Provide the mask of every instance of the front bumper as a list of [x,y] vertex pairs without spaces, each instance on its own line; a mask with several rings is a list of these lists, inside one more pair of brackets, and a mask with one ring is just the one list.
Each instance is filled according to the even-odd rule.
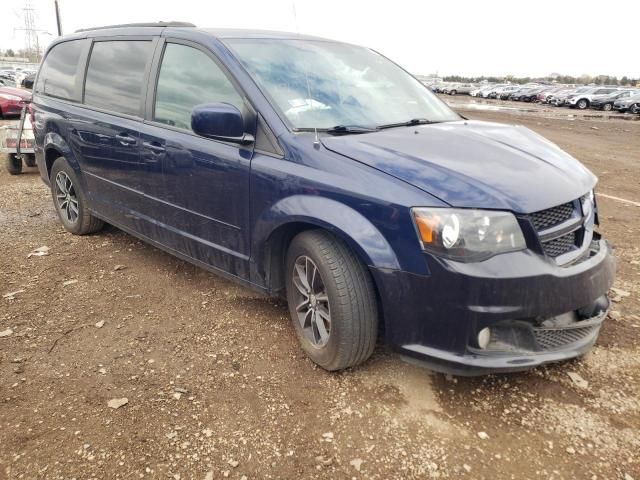
[[[567,267],[561,267],[545,257],[528,250],[496,256],[484,262],[466,264],[441,260],[428,255],[427,260],[431,274],[426,276],[395,270],[371,268],[381,297],[387,341],[402,354],[418,360],[434,370],[463,375],[472,375],[523,370],[542,364],[574,358],[587,352],[596,340],[608,306],[606,294],[613,283],[615,272],[615,261],[607,241],[601,240],[587,259]],[[585,318],[565,327],[548,328],[541,322],[577,310]],[[487,349],[478,348],[477,339],[478,332],[487,327],[491,328],[492,340]],[[579,329],[580,335],[567,334],[567,329]],[[592,314],[583,314],[590,307]]]

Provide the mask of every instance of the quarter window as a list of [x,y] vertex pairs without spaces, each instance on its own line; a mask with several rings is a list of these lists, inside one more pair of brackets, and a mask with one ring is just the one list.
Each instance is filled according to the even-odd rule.
[[179,44],[168,43],[165,49],[158,79],[154,115],[155,121],[176,127],[191,130],[191,110],[197,105],[207,103],[228,103],[241,110],[243,105],[242,99],[222,70],[210,57],[203,52],[195,48]]
[[76,80],[80,66],[80,59],[83,48],[83,40],[75,40],[61,43],[52,48],[47,55],[41,67],[35,92],[44,94],[68,100],[80,100],[79,89],[76,89]]
[[144,78],[146,66],[152,55],[152,41],[102,41],[94,43],[91,54],[86,78],[84,104],[123,114],[141,116],[142,98],[144,90]]

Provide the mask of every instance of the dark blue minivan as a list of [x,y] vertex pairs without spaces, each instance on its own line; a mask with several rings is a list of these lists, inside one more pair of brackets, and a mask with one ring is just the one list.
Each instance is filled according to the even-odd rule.
[[463,374],[518,370],[583,355],[594,343],[609,306],[607,293],[614,279],[615,264],[609,244],[597,233],[596,177],[570,155],[526,128],[468,120],[458,115],[406,71],[371,49],[319,38],[277,32],[199,29],[189,24],[171,22],[114,26],[88,30],[58,39],[49,47],[35,83],[33,118],[38,166],[65,229],[79,236],[98,231],[105,221],[176,256],[271,295],[286,297],[293,325],[303,349],[314,362],[328,370],[344,369],[367,360],[380,337],[399,352],[437,370]]

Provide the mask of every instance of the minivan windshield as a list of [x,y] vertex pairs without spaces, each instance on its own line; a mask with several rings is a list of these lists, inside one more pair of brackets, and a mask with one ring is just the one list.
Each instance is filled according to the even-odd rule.
[[224,40],[270,100],[295,130],[319,129],[328,130],[337,127],[365,127],[370,129],[398,124],[409,124],[454,121],[461,118],[434,95],[421,83],[385,57],[367,48],[327,41],[294,39],[229,39]]

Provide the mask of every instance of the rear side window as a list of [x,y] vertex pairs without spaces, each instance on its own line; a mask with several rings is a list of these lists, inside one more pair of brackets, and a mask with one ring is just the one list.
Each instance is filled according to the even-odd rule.
[[152,41],[100,41],[93,44],[86,77],[84,103],[91,106],[119,113],[137,116],[141,116],[142,97],[144,90],[145,71],[152,54]]
[[84,40],[75,40],[58,44],[51,49],[44,60],[39,73],[38,80],[35,90],[36,93],[40,93],[64,99],[79,101],[80,97],[79,88],[76,88],[76,80],[79,75],[78,71],[81,67],[80,62],[81,56],[83,52]]
[[215,103],[222,102],[232,104],[241,111],[243,106],[243,100],[219,66],[205,53],[195,48],[183,45],[168,43],[165,49],[158,79],[154,116],[155,121],[176,127],[191,130],[191,110],[197,105],[205,103]]

